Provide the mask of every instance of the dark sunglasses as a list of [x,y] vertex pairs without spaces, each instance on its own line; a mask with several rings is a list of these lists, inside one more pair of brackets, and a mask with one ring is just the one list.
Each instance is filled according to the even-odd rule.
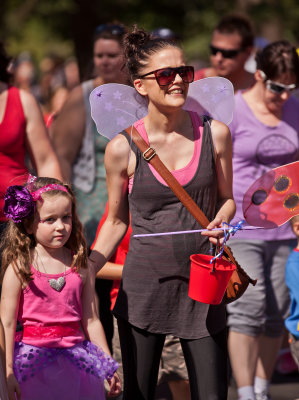
[[274,82],[270,80],[266,80],[265,82],[266,86],[267,89],[273,93],[279,95],[287,91],[289,92],[295,89],[296,89],[296,84],[286,85],[280,83]]
[[224,58],[232,59],[236,57],[239,53],[243,51],[243,49],[228,50],[219,48],[214,46],[210,44],[210,51],[212,55],[216,55],[219,51]]
[[194,67],[192,66],[182,66],[180,67],[175,67],[177,68],[169,67],[163,68],[153,71],[147,73],[143,75],[139,76],[139,78],[143,78],[151,74],[154,74],[156,80],[160,87],[161,86],[166,86],[170,84],[174,81],[177,74],[180,76],[184,83],[189,83],[193,82],[194,78]]
[[102,33],[104,32],[108,32],[114,35],[121,35],[125,34],[125,30],[124,26],[116,24],[102,24],[98,26],[97,26],[95,30],[95,34],[97,35]]

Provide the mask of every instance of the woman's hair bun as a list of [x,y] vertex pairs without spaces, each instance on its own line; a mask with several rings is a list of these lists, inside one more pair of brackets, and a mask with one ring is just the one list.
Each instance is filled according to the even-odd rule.
[[125,56],[127,59],[135,55],[136,54],[149,42],[151,38],[150,34],[143,29],[138,28],[135,24],[131,32],[126,34],[123,41],[124,45],[124,48]]

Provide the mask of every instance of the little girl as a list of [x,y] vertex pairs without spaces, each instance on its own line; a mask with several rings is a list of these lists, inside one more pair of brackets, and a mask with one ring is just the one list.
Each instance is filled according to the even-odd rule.
[[[55,399],[72,400],[105,400],[104,379],[108,380],[111,396],[120,393],[120,384],[116,371],[118,364],[111,358],[101,323],[98,318],[94,289],[94,278],[92,270],[87,268],[87,254],[81,226],[76,213],[74,196],[70,188],[54,178],[31,178],[25,186],[10,186],[6,192],[4,210],[6,217],[10,219],[2,244],[3,251],[2,262],[3,278],[1,304],[1,316],[4,328],[6,348],[6,370],[8,390],[10,400],[15,399],[15,395],[23,400],[51,400]],[[17,318],[23,326],[22,338],[15,338]]]

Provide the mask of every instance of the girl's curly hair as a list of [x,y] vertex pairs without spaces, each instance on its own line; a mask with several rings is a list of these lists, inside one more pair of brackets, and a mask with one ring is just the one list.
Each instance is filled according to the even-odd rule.
[[[1,281],[5,272],[9,265],[12,264],[19,276],[22,282],[27,283],[32,279],[31,267],[32,261],[32,249],[36,246],[36,242],[34,236],[28,233],[26,227],[32,226],[36,212],[29,218],[23,220],[19,223],[15,223],[10,220],[1,239],[0,248],[2,252]],[[86,242],[83,233],[82,225],[76,213],[76,200],[73,192],[69,185],[63,183],[57,179],[44,177],[38,177],[30,188],[32,192],[50,184],[56,184],[63,185],[67,190],[67,192],[59,190],[53,190],[45,192],[41,195],[43,199],[59,195],[67,197],[71,200],[72,206],[72,230],[69,238],[65,246],[71,250],[73,257],[71,268],[76,268],[77,272],[82,268],[87,268],[87,253]]]

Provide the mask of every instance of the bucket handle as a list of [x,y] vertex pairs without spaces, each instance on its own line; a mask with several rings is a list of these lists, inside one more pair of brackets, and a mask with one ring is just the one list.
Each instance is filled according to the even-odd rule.
[[214,254],[214,260],[212,266],[212,271],[211,269],[210,273],[215,273],[215,266],[216,260],[216,256],[218,252],[219,244],[219,236],[217,239],[217,243],[215,247]]

